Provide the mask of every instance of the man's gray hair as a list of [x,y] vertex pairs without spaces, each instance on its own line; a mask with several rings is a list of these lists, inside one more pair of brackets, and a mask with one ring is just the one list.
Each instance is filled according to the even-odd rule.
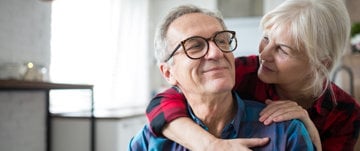
[[226,29],[225,22],[224,24],[223,18],[220,12],[215,12],[192,5],[183,5],[173,9],[163,20],[159,25],[156,30],[154,42],[155,50],[155,57],[157,61],[158,64],[162,62],[169,56],[171,52],[169,52],[168,47],[167,39],[166,34],[167,36],[168,29],[171,23],[178,18],[184,15],[194,13],[201,13],[216,18],[222,26],[224,30]]

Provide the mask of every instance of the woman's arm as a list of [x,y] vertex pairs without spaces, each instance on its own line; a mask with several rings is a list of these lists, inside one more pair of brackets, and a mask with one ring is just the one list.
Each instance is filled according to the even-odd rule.
[[176,88],[171,88],[159,94],[153,98],[147,108],[146,114],[150,123],[150,126],[153,132],[159,136],[165,135],[168,138],[192,150],[235,150],[243,149],[244,150],[249,150],[249,147],[261,146],[266,144],[270,140],[267,138],[235,139],[219,139],[209,133],[203,129],[189,118],[186,109],[186,105],[184,96],[178,92]]
[[261,146],[267,144],[270,138],[262,138],[240,139],[220,139],[215,137],[193,122],[189,117],[184,117],[175,119],[171,122],[164,128],[163,133],[166,137],[182,145],[191,150],[198,151],[206,150],[207,151],[216,151],[220,150],[233,151],[243,150],[247,151],[251,147]]
[[152,131],[153,132],[158,136],[163,136],[162,133],[164,126],[173,120],[180,117],[188,117],[189,115],[187,114],[185,98],[175,87],[174,87],[168,89],[163,92],[158,94],[152,99],[147,107],[146,111],[146,115],[150,124],[150,127]]
[[190,118],[182,117],[176,119],[172,121],[164,127],[163,134],[168,138],[182,145],[191,150],[204,150],[204,147],[215,142],[216,138],[212,135],[193,122]]

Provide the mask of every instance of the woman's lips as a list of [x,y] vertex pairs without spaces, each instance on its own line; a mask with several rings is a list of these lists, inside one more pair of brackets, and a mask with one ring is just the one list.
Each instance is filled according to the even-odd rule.
[[269,72],[273,72],[275,71],[263,64],[261,64],[261,69],[264,71]]

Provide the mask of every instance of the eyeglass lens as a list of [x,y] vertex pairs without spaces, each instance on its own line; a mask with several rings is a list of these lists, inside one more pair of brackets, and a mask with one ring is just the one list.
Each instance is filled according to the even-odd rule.
[[[196,36],[195,37],[191,37],[183,42],[182,44],[185,51],[188,56],[189,57],[193,59],[201,58],[201,57],[205,56],[208,51],[209,44],[208,41],[212,38],[206,39],[202,37]],[[234,34],[230,32],[224,31],[225,32],[220,32],[215,35],[214,36],[212,40],[213,40],[216,45],[221,51],[226,52],[232,52],[236,47],[236,42]]]

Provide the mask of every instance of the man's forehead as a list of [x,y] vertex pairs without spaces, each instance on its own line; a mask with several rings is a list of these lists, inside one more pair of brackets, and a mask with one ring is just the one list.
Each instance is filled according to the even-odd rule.
[[187,14],[180,17],[174,20],[170,25],[168,31],[168,36],[173,36],[180,35],[184,37],[197,36],[203,36],[207,37],[212,35],[214,32],[218,31],[223,30],[223,28],[219,21],[215,18],[215,17],[200,13],[190,13],[192,14]]

